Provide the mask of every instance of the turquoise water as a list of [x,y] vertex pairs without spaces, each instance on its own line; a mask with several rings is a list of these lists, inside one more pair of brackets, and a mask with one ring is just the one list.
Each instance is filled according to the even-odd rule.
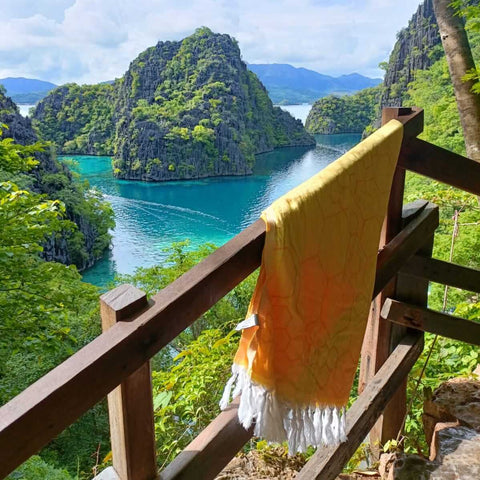
[[83,273],[84,280],[101,286],[111,281],[116,273],[132,273],[136,267],[153,265],[162,262],[166,255],[164,250],[173,242],[189,239],[193,247],[206,242],[222,245],[258,218],[261,212],[278,197],[306,180],[333,161],[359,141],[360,135],[316,135],[318,145],[314,148],[285,148],[258,156],[253,176],[211,178],[202,180],[153,183],[127,181],[114,179],[111,172],[110,157],[75,156],[79,173],[95,187],[101,190],[114,209],[116,220],[111,251],[93,267]]

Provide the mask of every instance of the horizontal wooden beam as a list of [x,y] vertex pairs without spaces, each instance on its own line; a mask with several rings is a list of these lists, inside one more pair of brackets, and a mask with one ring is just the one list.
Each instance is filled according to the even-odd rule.
[[480,195],[480,163],[477,162],[427,142],[416,138],[412,138],[407,142],[403,142],[398,165],[401,167],[464,190],[475,195]]
[[395,323],[426,332],[432,333],[457,340],[476,345],[480,345],[480,323],[412,305],[391,299],[387,299],[382,308],[381,315],[383,318]]
[[430,202],[427,206],[419,202],[418,207],[421,213],[414,215],[409,204],[405,208],[410,217],[414,217],[399,234],[394,237],[379,253],[377,259],[377,272],[374,289],[374,297],[380,292],[397,273],[405,262],[419,250],[431,237],[438,225],[439,219],[438,207]]
[[341,472],[344,466],[364,440],[388,402],[410,371],[423,349],[423,335],[417,333],[407,335],[399,344],[353,404],[346,414],[346,431],[348,440],[335,447],[321,448],[315,453],[295,478],[299,480],[334,480]]
[[151,307],[134,318],[127,316],[24,391],[0,409],[0,479],[4,477],[35,453],[141,366],[259,266],[265,235],[265,225],[262,220],[258,220],[181,277],[153,297]]
[[238,419],[239,396],[231,404],[192,441],[160,474],[159,480],[207,480],[212,479],[226,466],[239,450],[253,435],[253,425],[249,430],[245,430]]
[[401,272],[418,277],[427,279],[430,281],[466,290],[472,292],[480,293],[480,270],[477,270],[437,259],[424,257],[415,255],[402,267]]

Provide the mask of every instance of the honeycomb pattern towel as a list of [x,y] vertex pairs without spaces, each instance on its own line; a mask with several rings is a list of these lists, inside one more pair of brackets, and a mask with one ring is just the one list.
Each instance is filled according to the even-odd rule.
[[254,314],[258,324],[244,330],[232,369],[233,374],[227,384],[220,406],[225,409],[233,389],[233,397],[242,393],[238,413],[241,423],[248,429],[255,422],[255,435],[274,442],[288,441],[290,453],[305,450],[307,446],[331,445],[345,440],[345,410],[358,362],[373,290],[380,233],[387,206],[393,176],[403,135],[403,125],[394,119],[312,178],[274,202],[261,216],[266,224],[266,236],[259,276],[246,318]]

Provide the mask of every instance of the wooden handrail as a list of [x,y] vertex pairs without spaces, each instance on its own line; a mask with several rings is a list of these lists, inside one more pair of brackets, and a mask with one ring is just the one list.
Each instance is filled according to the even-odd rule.
[[346,417],[346,432],[348,441],[337,446],[318,450],[295,478],[299,480],[334,480],[341,472],[345,464],[349,460],[368,433],[392,396],[406,377],[423,350],[423,335],[417,333],[408,335],[401,340],[395,349],[361,394],[347,412]]
[[456,187],[476,195],[480,195],[480,163],[427,142],[413,137],[411,140],[403,145],[399,161],[399,166],[449,185]]
[[434,282],[473,292],[480,293],[480,270],[470,268],[437,259],[415,255],[402,267],[401,272]]
[[[388,322],[383,322],[379,314],[385,297],[394,295],[398,286],[397,278],[394,278],[389,284],[378,290],[379,294],[373,300],[362,345],[359,378],[359,394],[365,388],[386,360],[399,340],[404,336],[405,332],[399,327]],[[397,164],[392,182],[386,216],[379,241],[379,247],[382,248],[387,244],[401,231],[403,224],[402,213],[405,182],[405,170]],[[396,393],[387,407],[385,413],[373,429],[371,433],[371,443],[375,445],[392,437],[401,427],[406,407],[406,386],[404,385]],[[399,121],[404,124],[402,146],[399,161],[402,154],[402,149],[423,131],[424,115],[422,109],[394,108],[383,108],[382,113],[382,126],[392,119]],[[376,446],[371,450],[376,454]]]

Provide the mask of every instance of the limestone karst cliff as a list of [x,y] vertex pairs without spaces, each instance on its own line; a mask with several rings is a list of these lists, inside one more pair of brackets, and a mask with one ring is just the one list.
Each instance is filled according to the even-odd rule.
[[[90,154],[98,152],[101,144],[103,153],[113,153],[114,174],[119,178],[137,180],[158,181],[228,175],[251,174],[256,154],[272,150],[277,147],[314,145],[315,141],[305,130],[301,122],[279,108],[273,106],[265,89],[254,73],[247,69],[236,41],[227,34],[215,34],[207,28],[200,28],[192,35],[179,42],[161,42],[141,53],[131,64],[124,76],[112,85],[102,85],[102,91],[89,86],[66,85],[51,92],[36,108],[34,119],[43,138],[53,140],[63,152]],[[76,104],[83,116],[79,121],[79,114],[71,107]]]

